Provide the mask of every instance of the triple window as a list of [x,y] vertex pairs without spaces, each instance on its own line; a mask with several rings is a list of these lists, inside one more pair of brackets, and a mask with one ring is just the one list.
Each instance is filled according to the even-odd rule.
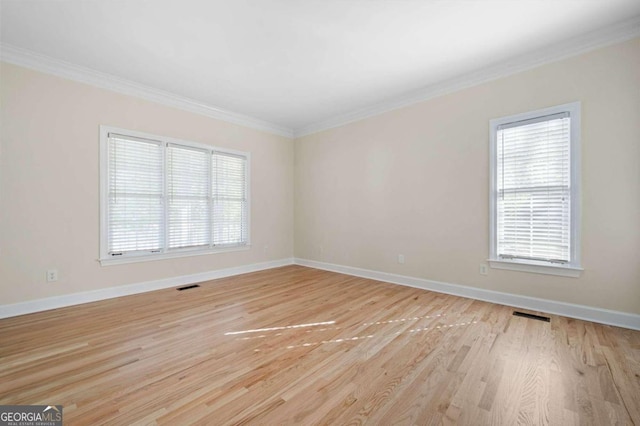
[[105,263],[119,259],[172,257],[246,246],[249,242],[249,154],[135,132],[101,126],[101,260]]

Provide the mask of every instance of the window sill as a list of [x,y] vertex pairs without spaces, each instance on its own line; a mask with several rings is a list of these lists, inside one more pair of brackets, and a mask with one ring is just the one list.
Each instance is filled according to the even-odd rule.
[[534,262],[512,261],[490,259],[489,262],[491,268],[543,274],[577,278],[581,275],[583,268],[570,266],[552,265],[545,265]]
[[221,253],[249,250],[251,244],[245,244],[245,245],[221,248],[201,250],[178,250],[164,253],[136,255],[131,255],[124,257],[112,258],[103,258],[99,259],[101,266],[105,266],[153,261],[176,258],[188,257]]

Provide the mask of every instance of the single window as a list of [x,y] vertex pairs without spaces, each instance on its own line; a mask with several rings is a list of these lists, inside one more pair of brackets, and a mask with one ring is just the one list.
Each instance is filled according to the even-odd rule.
[[491,120],[491,237],[490,260],[493,267],[563,275],[576,276],[580,271],[579,222],[579,103],[574,103],[523,114]]
[[249,242],[249,154],[216,148],[194,143],[101,126],[101,261],[106,264],[112,262],[151,259],[208,253],[247,246]]

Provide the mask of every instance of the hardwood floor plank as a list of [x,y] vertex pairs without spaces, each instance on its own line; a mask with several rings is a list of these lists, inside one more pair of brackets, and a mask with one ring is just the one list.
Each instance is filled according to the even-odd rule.
[[169,289],[0,320],[0,404],[63,404],[65,424],[422,424],[500,424],[567,425],[640,424],[640,332],[551,315],[550,323],[512,316],[513,308],[298,266],[290,266],[202,283],[199,288],[181,292]]

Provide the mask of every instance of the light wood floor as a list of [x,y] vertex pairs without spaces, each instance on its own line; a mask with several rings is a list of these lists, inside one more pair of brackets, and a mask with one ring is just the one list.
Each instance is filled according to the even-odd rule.
[[512,316],[512,308],[296,266],[292,266],[204,283],[200,288],[180,292],[170,289],[24,316],[0,320],[0,404],[63,404],[65,424],[290,424],[466,424],[599,425],[640,423],[640,332],[553,316],[550,323]]

